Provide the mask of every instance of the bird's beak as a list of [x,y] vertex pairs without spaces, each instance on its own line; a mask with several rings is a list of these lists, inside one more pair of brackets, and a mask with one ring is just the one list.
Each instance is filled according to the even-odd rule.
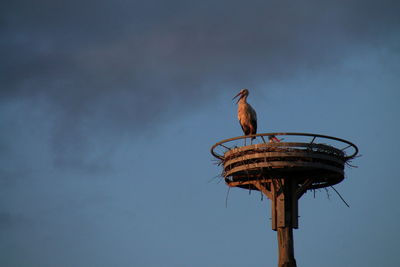
[[[234,97],[233,97],[232,101],[233,100],[239,96],[241,96],[241,92],[240,92]],[[239,100],[236,102],[238,103],[240,99],[239,97]]]

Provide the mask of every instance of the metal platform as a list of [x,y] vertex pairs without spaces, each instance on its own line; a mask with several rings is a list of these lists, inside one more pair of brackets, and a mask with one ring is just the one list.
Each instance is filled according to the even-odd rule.
[[[305,133],[267,133],[254,135],[255,139],[251,145],[241,146],[236,146],[246,138],[250,141],[250,137],[242,136],[229,139],[219,142],[212,147],[211,152],[216,158],[220,159],[223,165],[223,175],[228,186],[246,188],[252,190],[260,190],[254,184],[255,181],[262,182],[267,182],[272,179],[295,179],[299,186],[309,179],[309,184],[307,189],[315,189],[334,185],[341,182],[344,178],[344,169],[346,162],[354,157],[358,152],[358,148],[350,142],[342,139],[324,135]],[[288,142],[266,142],[267,138],[273,135],[279,138],[292,139]],[[303,143],[297,140],[302,138]],[[345,153],[350,150],[350,154]]]

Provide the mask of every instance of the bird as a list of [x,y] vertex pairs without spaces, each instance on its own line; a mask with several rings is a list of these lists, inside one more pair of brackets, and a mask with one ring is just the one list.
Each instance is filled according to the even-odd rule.
[[[240,96],[240,97],[237,102],[238,106],[238,119],[240,123],[242,129],[245,135],[253,135],[257,133],[257,116],[256,112],[253,107],[249,104],[246,101],[249,94],[249,90],[247,89],[242,89],[232,100]],[[255,137],[252,137],[251,140],[255,139]]]
[[[245,135],[253,135],[257,133],[257,116],[256,112],[253,107],[249,104],[247,102],[247,98],[249,94],[249,90],[247,89],[242,89],[232,100],[240,96],[240,97],[237,102],[238,106],[238,119],[240,123],[242,129]],[[269,141],[272,143],[278,142],[282,141],[278,139],[275,135],[271,135],[270,137],[269,135]],[[251,141],[256,138],[253,136],[251,139]],[[246,140],[245,138],[245,142],[246,144]]]

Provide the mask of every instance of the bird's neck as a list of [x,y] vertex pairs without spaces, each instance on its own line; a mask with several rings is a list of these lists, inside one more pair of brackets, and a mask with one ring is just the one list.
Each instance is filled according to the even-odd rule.
[[242,96],[244,97],[240,98],[239,102],[243,103],[247,103],[246,100],[247,100],[247,96]]

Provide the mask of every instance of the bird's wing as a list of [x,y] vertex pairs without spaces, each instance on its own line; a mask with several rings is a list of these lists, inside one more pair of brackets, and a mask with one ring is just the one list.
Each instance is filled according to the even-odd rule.
[[252,122],[251,122],[253,126],[254,130],[254,134],[258,133],[257,132],[257,120],[252,120]]
[[246,126],[248,125],[240,124],[243,131],[245,135],[249,135],[250,133],[250,128],[248,127]]
[[257,131],[257,116],[256,112],[252,106],[250,104],[249,107],[249,111],[250,115],[251,123],[254,129],[254,135]]
[[250,111],[253,119],[256,120],[257,120],[257,116],[256,112],[253,107],[249,105]]

